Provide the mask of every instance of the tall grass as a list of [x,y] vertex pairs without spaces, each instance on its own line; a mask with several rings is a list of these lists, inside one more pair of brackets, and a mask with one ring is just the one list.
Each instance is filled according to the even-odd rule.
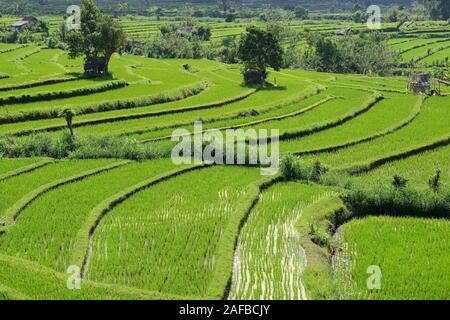
[[60,159],[64,158],[83,159],[89,159],[110,158],[136,160],[153,159],[168,156],[154,148],[152,144],[143,145],[138,143],[135,139],[129,138],[125,136],[101,136],[93,135],[77,137],[72,137],[68,132],[64,132],[59,136],[34,135],[17,139],[19,138],[4,137],[0,139],[0,155],[11,158],[18,157],[50,157]]

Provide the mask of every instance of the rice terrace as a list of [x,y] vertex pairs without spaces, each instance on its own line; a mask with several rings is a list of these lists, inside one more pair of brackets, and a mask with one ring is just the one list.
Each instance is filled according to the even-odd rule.
[[250,1],[126,1],[74,0],[68,10],[66,1],[58,0],[0,1],[0,300],[385,300],[450,300],[450,1],[377,1],[367,9],[367,1],[254,0]]

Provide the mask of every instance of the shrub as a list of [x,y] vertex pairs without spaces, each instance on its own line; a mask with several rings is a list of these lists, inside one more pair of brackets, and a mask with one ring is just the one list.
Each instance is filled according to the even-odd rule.
[[135,140],[127,137],[107,136],[89,136],[79,137],[73,136],[67,131],[60,137],[52,137],[44,135],[33,135],[17,139],[7,137],[0,139],[0,155],[6,157],[40,157],[65,158],[88,159],[111,158],[135,160],[153,159],[162,157],[162,154],[156,151],[151,144],[140,144]]
[[294,180],[298,178],[298,173],[300,170],[296,157],[291,154],[288,154],[282,158],[280,165],[280,170],[281,174],[285,179],[290,180]]
[[292,154],[288,154],[281,159],[280,167],[280,171],[283,178],[287,180],[304,180],[308,181],[319,182],[324,174],[328,172],[328,168],[322,165],[320,161],[308,162],[303,162]]
[[73,151],[70,155],[71,158],[84,159],[107,158],[111,158],[135,160],[143,160],[159,158],[162,156],[155,150],[154,150],[151,144],[139,144],[136,140],[126,137],[102,136],[87,136],[79,140],[80,141],[77,149]]
[[394,175],[392,183],[393,187],[394,187],[398,189],[406,187],[408,180],[398,175]]
[[390,187],[384,188],[378,187],[365,189],[359,188],[348,192],[342,196],[342,200],[346,203],[353,216],[381,215],[402,216],[448,218],[450,217],[450,194],[448,191],[444,192],[433,192],[429,190],[418,190],[408,187],[400,188]]
[[327,247],[330,245],[331,241],[331,237],[329,233],[325,230],[316,225],[316,224],[312,223],[309,227],[309,231],[308,233],[312,241],[316,244],[322,247]]
[[[90,105],[86,105],[75,110],[76,114],[79,115],[113,110],[128,109],[142,106],[146,106],[180,100],[199,93],[207,88],[209,84],[206,82],[202,82],[168,91],[159,93],[153,96],[147,96],[131,99],[107,101],[106,102],[94,103]],[[58,109],[44,110],[37,109],[28,111],[6,114],[0,117],[0,124],[51,118],[57,118],[62,110]]]
[[103,92],[120,88],[122,88],[128,85],[125,81],[120,80],[116,81],[113,81],[93,86],[89,86],[81,88],[62,91],[56,91],[39,93],[31,95],[29,94],[24,94],[16,96],[13,95],[0,98],[0,106],[10,104],[16,104],[33,102],[44,101],[48,101],[56,99],[60,99],[80,96]]

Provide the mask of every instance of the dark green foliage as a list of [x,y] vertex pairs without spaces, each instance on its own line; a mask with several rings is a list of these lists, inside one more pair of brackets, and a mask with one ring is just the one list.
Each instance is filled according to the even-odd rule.
[[445,20],[450,18],[450,1],[446,0],[424,0],[425,5],[432,19],[438,20],[440,19]]
[[[204,17],[223,18],[225,13],[235,11],[240,18],[249,18],[257,16],[261,9],[269,6],[273,8],[279,7],[294,10],[296,5],[301,5],[307,7],[313,11],[321,11],[329,17],[334,17],[342,19],[342,12],[347,11],[352,9],[355,0],[271,0],[258,0],[254,1],[232,0],[195,0],[190,2],[194,5],[193,15],[197,17],[206,16]],[[108,13],[117,15],[136,14],[146,16],[155,16],[157,19],[163,17],[172,15],[174,11],[174,7],[179,7],[187,2],[179,0],[103,0],[97,2],[103,11]],[[80,1],[54,0],[0,0],[0,12],[17,16],[22,16],[29,13],[36,13],[48,15],[61,15],[65,10],[69,4],[78,4]],[[378,0],[375,4],[386,6],[394,4],[411,4],[412,0]]]
[[395,67],[399,65],[399,54],[391,50],[385,42],[385,36],[378,32],[370,32],[366,33],[362,33],[357,36],[346,36],[340,37],[338,41],[331,37],[318,33],[311,33],[306,35],[308,46],[301,58],[296,59],[291,57],[290,61],[299,61],[301,67],[323,72],[374,74],[384,75],[390,74]]
[[[14,43],[25,44],[33,42],[42,40],[42,38],[48,36],[49,29],[47,21],[36,20],[34,24],[30,24],[25,26],[20,30],[10,31],[10,27],[6,25],[0,25],[0,42],[5,43]],[[1,16],[1,7],[0,9],[0,18]]]
[[404,188],[406,187],[408,180],[398,175],[394,175],[393,178],[392,182],[392,186],[397,189]]
[[125,137],[103,136],[88,136],[79,139],[78,147],[69,155],[71,158],[84,159],[107,158],[138,160],[146,160],[159,158],[162,156],[159,152],[155,150],[151,144],[139,144],[136,140]]
[[225,18],[225,22],[229,22],[230,23],[236,20],[236,16],[235,13],[227,13]]
[[205,26],[201,25],[195,27],[192,33],[193,35],[194,36],[203,41],[209,41],[211,37],[211,29],[209,26]]
[[321,176],[326,173],[328,172],[328,168],[327,168],[321,164],[322,163],[318,160],[315,160],[313,164],[311,169],[310,180],[316,181],[320,181]]
[[4,32],[0,33],[0,42],[3,43],[17,43],[18,41],[19,33],[18,31],[14,31],[12,32]]
[[328,168],[322,165],[320,161],[315,161],[311,163],[303,162],[298,158],[291,154],[288,154],[281,159],[280,166],[280,170],[282,177],[288,180],[303,180],[315,182],[319,182],[324,174],[328,172]]
[[238,56],[243,64],[243,70],[244,74],[252,70],[259,72],[264,77],[263,82],[267,76],[266,68],[271,67],[278,71],[281,67],[283,62],[283,51],[276,35],[271,31],[261,29],[253,26],[247,28],[247,32],[242,35],[239,45],[238,52]]
[[438,218],[450,218],[450,192],[434,192],[430,190],[419,190],[409,187],[400,188],[390,187],[377,187],[379,188],[361,189],[356,189],[348,192],[341,197],[352,213],[352,216],[357,217],[372,215],[409,216],[415,217]]
[[204,57],[204,52],[203,47],[198,39],[189,39],[189,38],[180,36],[175,33],[171,33],[164,35],[160,35],[151,39],[145,43],[144,48],[144,53],[147,57],[152,58],[167,58],[190,59],[194,58],[198,59]]
[[15,139],[7,137],[0,139],[0,156],[15,158],[20,157],[43,157],[41,156],[56,158],[65,158],[77,147],[77,143],[69,132],[65,132],[59,139],[51,138],[47,136],[35,135],[20,139]]
[[294,11],[297,18],[302,19],[307,19],[309,14],[309,11],[302,6],[297,6]]
[[[210,40],[211,34],[211,30],[209,26],[199,25],[187,25],[183,23],[181,24],[165,24],[160,27],[160,32],[157,36],[152,38],[145,42],[142,50],[145,55],[151,58],[193,58],[197,59],[204,58],[208,56],[205,42]],[[135,52],[135,48],[129,51]]]
[[126,36],[120,23],[112,18],[111,16],[102,14],[99,9],[92,0],[82,0],[83,6],[81,14],[81,29],[70,31],[67,36],[67,40],[70,57],[74,58],[78,56],[84,56],[85,60],[85,64],[84,68],[86,74],[106,74],[110,71],[108,67],[112,54],[125,44],[126,40]]
[[58,33],[53,33],[52,32],[46,40],[46,42],[47,48],[52,49],[59,49],[64,50],[66,49],[66,45],[62,40],[62,38],[60,34]]
[[352,18],[353,22],[358,23],[363,23],[367,21],[368,17],[367,13],[366,12],[361,10],[357,10],[353,15]]
[[338,44],[333,39],[317,34],[310,34],[307,38],[309,49],[305,54],[304,62],[308,67],[318,71],[337,71],[342,69],[341,62],[342,64],[342,54],[338,48]]
[[331,241],[331,237],[329,233],[325,230],[321,228],[317,225],[313,223],[309,225],[309,229],[308,233],[311,239],[311,241],[318,245],[322,247],[327,247],[330,245]]

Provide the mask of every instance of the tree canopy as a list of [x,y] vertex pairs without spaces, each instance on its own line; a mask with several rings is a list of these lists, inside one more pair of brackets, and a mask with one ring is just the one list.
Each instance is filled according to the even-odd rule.
[[279,40],[273,32],[269,30],[265,30],[252,26],[247,28],[247,32],[241,37],[238,50],[238,56],[242,63],[244,68],[244,75],[249,72],[254,72],[259,73],[260,76],[254,81],[249,82],[263,82],[267,77],[266,67],[271,67],[278,71],[281,67],[283,62],[283,51],[279,42]]
[[108,65],[112,55],[121,47],[125,44],[126,40],[125,34],[119,22],[109,15],[102,14],[97,6],[90,0],[82,0],[83,6],[81,13],[81,28],[78,30],[73,30],[68,33],[67,40],[69,52],[69,57],[74,58],[80,56],[85,56],[85,66],[84,64],[85,73],[96,75],[109,73]]
[[424,0],[424,3],[429,12],[431,18],[434,19],[449,19],[450,17],[450,1],[448,0]]

